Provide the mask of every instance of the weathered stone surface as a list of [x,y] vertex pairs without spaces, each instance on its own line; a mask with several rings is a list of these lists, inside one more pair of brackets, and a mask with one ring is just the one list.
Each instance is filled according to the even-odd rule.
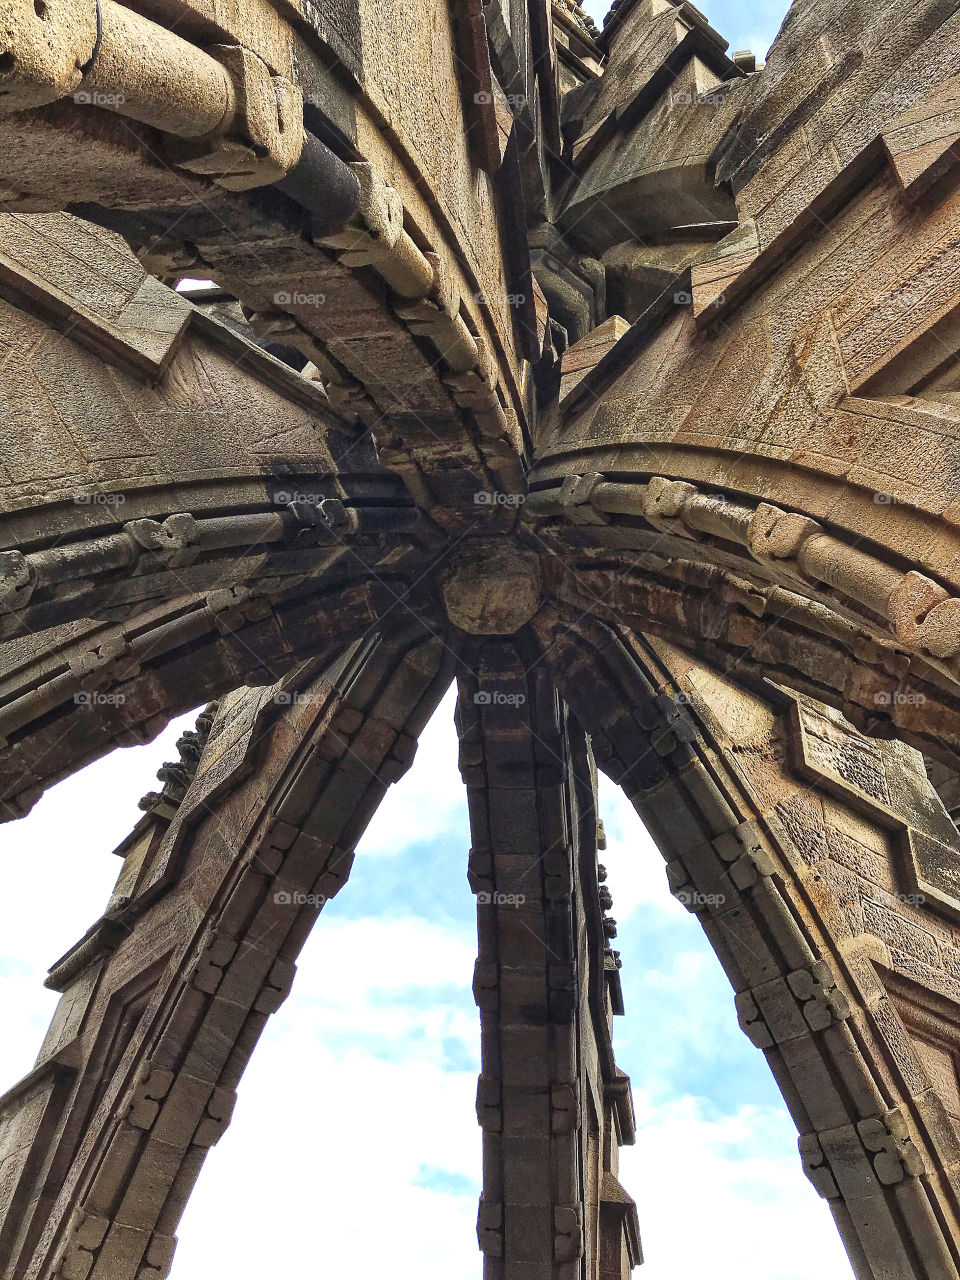
[[557,708],[549,682],[539,673],[528,675],[523,644],[493,642],[476,651],[476,676],[461,678],[457,720],[471,819],[470,885],[477,897],[480,947],[474,985],[482,1025],[482,1073],[478,1088],[478,1118],[484,1131],[484,1185],[477,1227],[487,1280],[500,1280],[522,1271],[564,1280],[585,1264],[588,1274],[602,1276],[603,1259],[623,1258],[628,1268],[641,1260],[635,1205],[624,1196],[619,1213],[604,1214],[599,1191],[607,1178],[616,1181],[620,1143],[634,1141],[629,1081],[616,1068],[612,1043],[612,1015],[622,1012],[616,956],[606,935],[594,787],[595,770],[585,735]]
[[[960,788],[960,324],[957,320],[960,8],[954,0],[795,0],[765,66],[728,46],[693,5],[679,0],[617,0],[601,33],[572,0],[396,0],[0,1],[0,818],[22,817],[48,785],[116,746],[150,739],[175,714],[216,699],[148,795],[105,915],[50,972],[63,998],[34,1073],[0,1100],[0,1272],[11,1280],[161,1280],[171,1269],[177,1220],[206,1153],[229,1124],[240,1076],[265,1020],[290,992],[296,955],[323,902],[343,887],[363,824],[412,758],[420,729],[458,666],[461,766],[471,811],[470,884],[478,898],[484,1188],[477,1229],[487,1280],[624,1280],[641,1259],[637,1209],[617,1178],[617,1147],[634,1136],[628,1083],[613,1061],[610,1017],[622,1011],[611,897],[598,864],[594,761],[626,789],[665,854],[669,889],[698,917],[732,980],[739,1024],[766,1056],[797,1123],[804,1170],[832,1208],[859,1280],[956,1280],[960,1274],[960,838],[954,820]],[[214,286],[175,292],[185,275]]]
[[481,543],[462,552],[442,582],[442,592],[447,615],[453,624],[468,633],[478,635],[513,635],[534,616],[541,604],[541,576],[539,558],[535,555],[507,545]]

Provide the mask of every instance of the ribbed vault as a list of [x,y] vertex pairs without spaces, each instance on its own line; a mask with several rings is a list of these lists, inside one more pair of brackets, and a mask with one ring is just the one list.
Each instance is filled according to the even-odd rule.
[[611,1025],[621,999],[597,863],[596,769],[621,784],[663,851],[672,888],[696,912],[734,988],[741,1027],[766,1056],[796,1122],[805,1172],[830,1205],[859,1280],[959,1280],[960,836],[951,815],[960,731],[960,597],[957,274],[960,7],[955,0],[795,0],[765,67],[736,54],[690,3],[620,0],[601,33],[566,0],[454,0],[442,5],[181,0],[0,0],[0,813],[21,818],[47,786],[116,747],[150,739],[184,709],[210,702],[122,849],[122,874],[103,916],[49,974],[63,1001],[33,1072],[0,1100],[0,1272],[5,1280],[160,1280],[171,1271],[177,1222],[208,1151],[228,1125],[242,1072],[324,902],[345,885],[358,840],[387,788],[410,766],[422,728],[453,681],[471,824],[470,884],[478,898],[484,1184],[477,1231],[487,1280],[624,1280],[641,1259],[638,1208],[618,1180],[618,1148],[636,1136],[629,1082],[614,1062]]

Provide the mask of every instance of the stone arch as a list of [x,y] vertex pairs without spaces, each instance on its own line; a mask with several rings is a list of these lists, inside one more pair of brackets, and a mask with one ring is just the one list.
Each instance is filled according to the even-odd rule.
[[865,739],[836,712],[768,683],[765,696],[749,693],[671,645],[598,623],[547,614],[534,625],[558,685],[591,734],[599,765],[623,787],[664,854],[672,890],[699,918],[734,988],[741,1027],[766,1057],[797,1125],[804,1168],[817,1190],[828,1200],[858,1277],[881,1276],[895,1258],[898,1275],[956,1275],[957,1141],[954,1089],[942,1065],[957,1061],[957,1046],[929,1028],[959,997],[938,949],[954,947],[957,900],[951,887],[960,836],[929,781],[919,754],[897,744]]

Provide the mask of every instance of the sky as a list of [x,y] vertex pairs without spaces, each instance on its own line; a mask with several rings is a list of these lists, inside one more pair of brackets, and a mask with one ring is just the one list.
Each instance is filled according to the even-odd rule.
[[[776,35],[789,7],[789,0],[696,0],[696,6],[730,43],[731,51],[749,49],[762,60]],[[581,5],[599,24],[610,8],[610,0],[580,0]]]
[[[390,793],[362,842],[350,886],[326,909],[301,958],[293,994],[270,1023],[243,1081],[233,1125],[211,1155],[181,1226],[172,1280],[258,1280],[275,1275],[403,1280],[482,1280],[475,1235],[481,1147],[474,1110],[480,1027],[470,988],[476,948],[474,902],[465,880],[469,840],[465,800],[458,776],[452,701],[448,698],[424,735],[413,769]],[[646,1259],[641,1280],[810,1280],[850,1280],[852,1274],[827,1210],[801,1173],[795,1131],[762,1057],[738,1030],[731,991],[695,920],[669,895],[661,858],[623,795],[602,778],[601,806],[610,844],[605,856],[618,924],[627,1017],[617,1020],[617,1060],[632,1077],[638,1121],[638,1143],[623,1152],[621,1179],[638,1201]],[[155,772],[193,717],[187,717],[149,746],[118,751],[50,791],[27,820],[5,827],[0,842],[0,993],[7,1033],[0,1043],[0,1093],[30,1070],[58,998],[41,987],[47,969],[100,916],[120,866],[110,852],[137,822],[137,797],[156,787]],[[762,58],[787,8],[785,0],[699,0],[699,6],[736,49],[750,48]],[[601,21],[608,4],[587,2],[586,7]]]

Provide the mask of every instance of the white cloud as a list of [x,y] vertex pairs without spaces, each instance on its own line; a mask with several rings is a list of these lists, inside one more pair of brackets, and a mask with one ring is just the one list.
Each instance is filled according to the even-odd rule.
[[[480,1147],[473,1111],[475,1072],[441,1070],[441,1040],[451,1026],[426,1025],[411,991],[446,984],[445,961],[461,979],[469,958],[461,946],[412,921],[390,923],[367,920],[337,924],[307,949],[296,994],[272,1024],[245,1081],[234,1127],[212,1157],[183,1224],[175,1280],[204,1280],[211,1268],[242,1280],[273,1274],[373,1276],[388,1267],[401,1280],[479,1280],[482,1268],[473,1237]],[[639,1144],[624,1152],[622,1178],[639,1202],[647,1260],[643,1280],[707,1274],[720,1280],[850,1280],[850,1272],[826,1208],[800,1175],[795,1133],[782,1110],[743,1106],[731,1114],[712,1114],[702,1101],[685,1095],[665,1101],[638,1092]],[[405,991],[394,966],[371,959],[344,975],[337,959],[369,946],[371,957],[389,943],[413,986]],[[445,1171],[474,1186],[461,1195],[439,1194],[422,1186],[424,1165]],[[374,1050],[338,1052],[328,1044],[332,1034],[368,1035],[374,1027],[385,1042]],[[469,1044],[476,1032],[465,1023],[455,1029]],[[393,999],[393,1014],[383,1023],[383,996]],[[237,1233],[234,1223],[254,1224]]]
[[639,1092],[636,1096],[639,1128],[638,1145],[624,1151],[621,1178],[638,1202],[646,1260],[640,1280],[667,1280],[704,1275],[716,1280],[849,1280],[852,1275],[827,1206],[800,1174],[795,1132],[784,1110],[744,1106],[731,1115],[709,1115],[701,1100],[681,1096],[665,1104]]
[[180,1245],[172,1280],[207,1280],[211,1274],[251,1280],[273,1275],[374,1277],[387,1273],[402,1280],[479,1280],[481,1268],[475,1242],[476,1195],[447,1195],[420,1186],[422,1166],[427,1163],[474,1179],[480,1164],[479,1138],[473,1111],[475,1080],[472,1073],[451,1074],[423,1064],[391,1065],[356,1053],[337,1058],[304,1029],[279,1045],[266,1047],[251,1070],[232,1129],[212,1155],[180,1229]]
[[46,792],[27,819],[0,827],[0,997],[4,1011],[6,1036],[0,1043],[0,1093],[31,1068],[59,997],[41,987],[49,967],[79,940],[104,910],[122,865],[112,852],[142,816],[136,807],[139,797],[159,787],[155,772],[164,761],[178,758],[174,741],[197,719],[194,713],[175,721],[152,744],[118,751]]
[[[390,1275],[428,1280],[479,1280],[480,1264],[474,1237],[481,1142],[474,1112],[477,1063],[456,1071],[444,1067],[451,1039],[475,1060],[477,1019],[437,993],[452,984],[468,991],[474,960],[474,945],[418,920],[323,921],[302,956],[295,994],[274,1019],[247,1074],[233,1126],[213,1154],[182,1225],[174,1280],[206,1280],[212,1271],[245,1280],[258,1280],[265,1275]],[[444,1194],[423,1185],[431,1171],[443,1171],[465,1194]],[[362,1049],[339,1046],[360,1042]]]
[[[470,986],[475,958],[475,941],[414,917],[386,920],[377,918],[334,920],[326,916],[318,926],[299,962],[298,994],[334,1003],[349,1002],[357,992],[383,994],[444,987],[454,984]],[[342,968],[349,965],[351,983],[342,985],[329,982],[330,972]]]
[[599,809],[607,839],[607,849],[600,854],[600,860],[607,869],[609,886],[614,896],[616,918],[622,922],[641,905],[652,905],[668,916],[680,921],[687,916],[685,909],[673,898],[668,889],[664,859],[640,821],[632,805],[622,791],[601,774],[599,796]]
[[466,824],[466,799],[459,771],[456,739],[451,730],[456,703],[455,686],[448,693],[421,738],[413,768],[403,780],[402,785],[391,789],[383,805],[371,822],[363,838],[362,847],[365,856],[400,854],[415,844],[427,843]]

